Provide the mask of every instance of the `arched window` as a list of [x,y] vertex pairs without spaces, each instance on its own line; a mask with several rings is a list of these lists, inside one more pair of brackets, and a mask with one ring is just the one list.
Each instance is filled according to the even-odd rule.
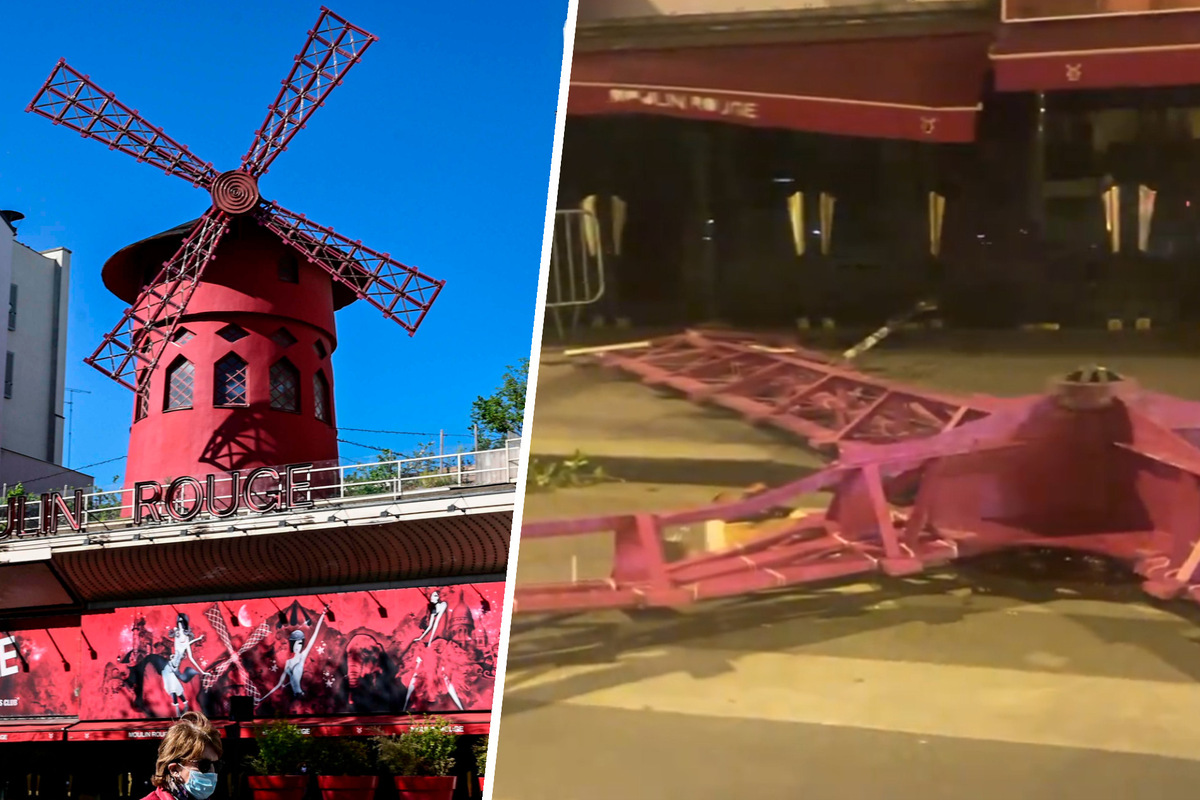
[[147,370],[139,370],[137,377],[137,385],[135,415],[135,421],[139,421],[143,419],[148,415],[149,409],[149,386],[148,378],[149,374]]
[[235,353],[229,353],[216,363],[214,378],[214,406],[247,406],[247,362]]
[[270,368],[271,394],[271,408],[279,410],[298,412],[300,404],[299,379],[299,371],[288,359],[281,359]]
[[314,376],[313,387],[315,414],[316,418],[329,424],[332,419],[332,409],[329,383],[322,371],[317,371]]
[[169,368],[167,372],[167,391],[163,410],[191,409],[193,404],[194,372],[194,364],[180,356]]

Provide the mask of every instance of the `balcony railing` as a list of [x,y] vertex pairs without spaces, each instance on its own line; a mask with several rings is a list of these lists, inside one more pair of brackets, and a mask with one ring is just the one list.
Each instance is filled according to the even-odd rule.
[[[317,465],[303,471],[304,488],[295,489],[293,496],[305,506],[292,509],[295,514],[321,508],[339,508],[425,499],[444,493],[517,484],[521,439],[511,439],[498,449],[346,465]],[[193,526],[286,512],[284,508],[261,509],[263,498],[279,497],[283,490],[274,476],[260,476],[248,484],[249,474],[240,474],[236,499],[231,476],[213,477],[211,497],[205,476],[197,476],[196,483],[180,487],[169,510],[165,501],[158,501],[159,519],[145,513],[139,525],[134,523],[134,489],[96,490],[83,492],[82,512],[76,509],[73,491],[62,499],[85,533],[186,524]],[[59,535],[76,533],[53,502],[44,517],[41,496],[27,496],[21,530],[30,536],[46,537],[49,516],[57,512]],[[0,542],[0,547],[22,537],[18,534]],[[252,508],[248,496],[254,496],[259,509]],[[220,513],[236,506],[234,513]],[[281,466],[276,471],[282,475],[286,468]]]

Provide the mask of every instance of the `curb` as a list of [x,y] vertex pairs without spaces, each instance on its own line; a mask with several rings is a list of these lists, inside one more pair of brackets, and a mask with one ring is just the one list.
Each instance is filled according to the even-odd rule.
[[[788,463],[766,460],[678,458],[672,459],[617,456],[588,456],[589,465],[600,468],[609,476],[631,483],[690,485],[742,488],[758,483],[774,486],[782,485],[814,473],[814,469]],[[556,454],[530,453],[533,460],[558,460],[570,457]]]

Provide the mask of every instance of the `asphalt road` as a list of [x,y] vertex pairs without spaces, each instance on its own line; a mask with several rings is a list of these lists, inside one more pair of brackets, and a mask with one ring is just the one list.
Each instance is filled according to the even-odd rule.
[[599,800],[603,798],[894,798],[1069,799],[1138,798],[1191,790],[1200,778],[1200,630],[1190,617],[1144,604],[1131,586],[1065,588],[1057,579],[1018,588],[985,569],[924,580],[852,587],[816,594],[789,593],[634,620],[608,613],[557,621],[517,618],[509,662],[494,799],[504,800]]
[[[613,612],[561,619],[517,616],[511,641],[495,785],[494,800],[580,800],[662,798],[898,798],[998,800],[1119,800],[1193,791],[1200,780],[1200,608],[1150,605],[1131,577],[1082,562],[1025,557],[958,565],[942,574],[812,592],[795,590],[631,619]],[[563,373],[539,390],[533,452],[635,448],[642,457],[706,457],[778,462],[781,442],[639,387]],[[977,354],[880,354],[868,366],[896,380],[959,392],[1027,393],[1040,390],[1049,377],[1105,354],[1000,358]],[[707,502],[720,490],[713,486],[619,484],[527,496],[526,518],[558,518],[624,511],[678,508]],[[605,537],[522,544],[517,582],[597,577],[609,569]],[[1191,358],[1127,355],[1111,365],[1159,390],[1200,398],[1200,372]]]

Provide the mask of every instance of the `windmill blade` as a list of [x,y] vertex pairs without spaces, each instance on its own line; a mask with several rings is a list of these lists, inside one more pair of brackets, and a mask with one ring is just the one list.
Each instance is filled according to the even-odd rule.
[[170,175],[179,175],[193,184],[209,189],[217,174],[211,164],[203,162],[187,148],[148,123],[139,113],[118,101],[113,94],[102,89],[61,59],[25,111],[35,113],[78,132],[86,138],[91,138],[155,166]]
[[328,96],[377,38],[323,7],[320,15],[299,55],[295,57],[293,66],[256,136],[253,144],[242,160],[244,170],[257,177],[266,173],[270,165]]
[[205,268],[212,258],[218,243],[228,228],[230,215],[211,207],[184,240],[179,249],[145,289],[111,332],[107,334],[99,348],[84,361],[133,391],[138,390],[136,373],[145,370],[147,375],[154,369],[175,332]]
[[399,323],[410,335],[414,334],[445,284],[413,268],[392,260],[388,254],[380,253],[336,233],[274,203],[270,203],[267,211],[260,211],[259,221],[307,257],[327,270],[335,280],[352,289],[359,297],[382,311],[386,317]]

